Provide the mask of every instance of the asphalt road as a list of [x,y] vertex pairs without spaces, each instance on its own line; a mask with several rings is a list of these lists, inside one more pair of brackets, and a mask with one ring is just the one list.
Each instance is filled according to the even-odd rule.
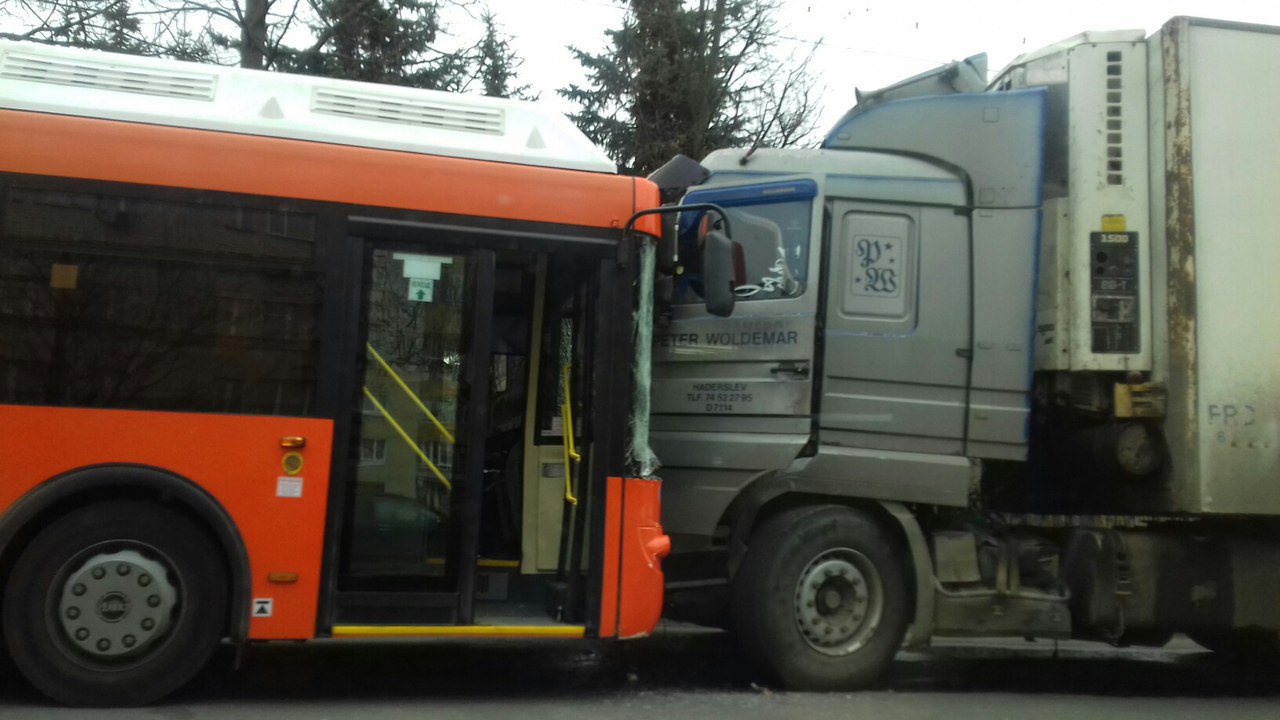
[[729,637],[720,633],[671,626],[650,639],[612,646],[582,641],[325,641],[252,647],[238,672],[214,669],[193,686],[155,707],[126,710],[79,710],[54,707],[14,679],[0,680],[0,718],[196,720],[219,718],[293,720],[427,718],[476,720],[518,718],[679,718],[748,720],[755,718],[836,718],[992,720],[1038,717],[1089,720],[1139,718],[1171,719],[1280,718],[1280,670],[1243,667],[1224,662],[1183,638],[1160,650],[1139,649],[1117,650],[1087,643],[947,642],[926,653],[900,653],[889,676],[878,688],[858,693],[821,694],[781,692],[770,688],[740,657]]

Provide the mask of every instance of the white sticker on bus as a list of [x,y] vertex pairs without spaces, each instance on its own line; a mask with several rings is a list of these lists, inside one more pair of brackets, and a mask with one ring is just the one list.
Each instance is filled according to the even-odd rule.
[[419,278],[409,278],[408,299],[412,301],[421,302],[433,302],[434,296],[434,286],[435,280]]
[[301,498],[303,494],[303,477],[278,476],[277,483],[276,496],[282,498]]
[[255,598],[253,601],[253,608],[252,617],[257,618],[265,618],[272,617],[273,611],[273,598]]

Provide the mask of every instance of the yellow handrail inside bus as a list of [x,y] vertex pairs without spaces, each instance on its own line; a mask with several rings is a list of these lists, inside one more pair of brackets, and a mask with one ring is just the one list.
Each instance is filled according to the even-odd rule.
[[455,444],[455,438],[424,404],[417,394],[413,392],[403,380],[372,346],[367,342],[366,347],[371,355],[405,394],[428,418],[445,438],[449,444]]
[[366,397],[403,440],[427,466],[443,485],[451,492],[452,486],[449,481],[418,445],[375,397],[368,387],[364,387],[363,390]]
[[563,431],[564,462],[565,470],[565,501],[572,505],[577,505],[578,501],[573,492],[572,480],[573,476],[573,466],[580,462],[581,457],[574,447],[574,436],[571,407],[570,388],[570,380],[571,364],[566,363],[563,368],[564,402],[561,407]]

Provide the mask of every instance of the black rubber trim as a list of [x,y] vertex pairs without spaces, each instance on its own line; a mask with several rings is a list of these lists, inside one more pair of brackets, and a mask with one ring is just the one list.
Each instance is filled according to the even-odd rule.
[[461,483],[455,478],[461,496],[456,498],[459,536],[458,553],[449,559],[456,569],[458,594],[457,625],[472,625],[475,621],[476,560],[479,556],[486,440],[489,428],[491,352],[496,263],[493,250],[474,250],[467,258],[472,307],[470,320],[464,332],[464,341],[470,366],[459,400],[459,406],[466,409],[459,428],[459,436],[465,438],[463,461],[466,465]]
[[88,466],[69,471],[48,479],[19,498],[0,518],[0,557],[6,557],[15,538],[44,512],[63,502],[108,488],[135,488],[168,496],[177,504],[193,513],[205,523],[224,552],[228,561],[232,591],[231,603],[232,613],[229,634],[233,642],[243,642],[248,636],[251,583],[247,550],[230,516],[218,501],[205,490],[189,480],[166,470],[144,465],[118,463]]

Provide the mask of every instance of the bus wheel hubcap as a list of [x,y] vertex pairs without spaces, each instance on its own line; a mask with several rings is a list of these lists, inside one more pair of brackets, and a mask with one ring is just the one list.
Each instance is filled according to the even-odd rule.
[[171,625],[178,594],[166,568],[161,562],[146,557],[135,550],[122,551],[92,555],[70,573],[64,585],[57,611],[63,633],[76,649],[92,657],[106,660],[123,658],[143,652],[164,636]]

